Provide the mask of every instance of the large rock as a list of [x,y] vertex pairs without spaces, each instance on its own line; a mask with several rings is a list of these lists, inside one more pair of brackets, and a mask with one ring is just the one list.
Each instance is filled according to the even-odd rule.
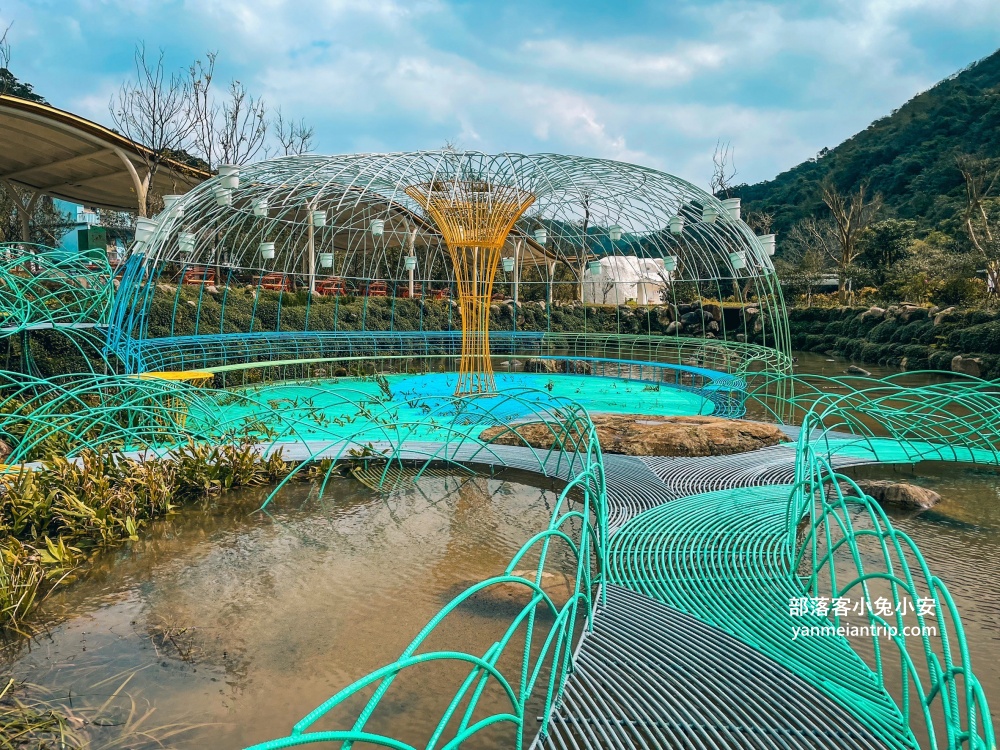
[[882,480],[862,480],[857,482],[859,488],[879,503],[887,506],[910,510],[931,508],[941,500],[940,495],[932,490],[915,485]]
[[903,304],[898,314],[898,317],[902,323],[907,323],[916,320],[925,319],[927,316],[927,310],[922,306],[910,304]]
[[933,317],[933,326],[938,326],[947,321],[955,317],[956,309],[955,307],[948,307],[936,313]]
[[710,315],[713,320],[717,322],[722,322],[723,310],[721,305],[713,303],[703,304],[703,310],[706,314]]
[[862,320],[866,320],[871,319],[876,320],[880,320],[884,319],[886,313],[885,309],[876,306],[872,306],[860,316]]
[[693,310],[682,315],[680,319],[682,324],[686,327],[694,327],[701,328],[704,321],[703,313],[699,310]]
[[983,363],[981,358],[977,357],[968,357],[961,355],[956,355],[952,360],[950,369],[954,372],[961,373],[975,377],[981,377]]
[[555,360],[549,359],[532,358],[525,361],[523,371],[530,373],[544,373],[553,374],[557,372],[557,368]]
[[677,320],[674,320],[668,324],[665,330],[665,335],[677,335],[683,332],[683,323]]
[[[638,456],[686,456],[690,457],[735,454],[787,442],[788,438],[776,426],[763,423],[703,416],[664,417],[614,414],[596,414],[592,416],[602,450],[606,452]],[[491,427],[479,435],[480,439],[504,445],[530,445],[535,448],[550,449],[562,435],[545,422],[530,422],[514,426],[517,435],[505,431],[507,427]]]
[[[513,582],[495,584],[476,593],[471,600],[474,605],[479,605],[505,613],[509,610],[519,611],[526,607],[537,592],[530,586]],[[575,576],[563,573],[543,571],[541,575],[540,586],[553,602],[556,607],[560,609],[568,602],[575,589]],[[537,577],[537,570],[514,570],[511,575],[526,579],[533,583]],[[479,581],[469,581],[467,585],[462,586],[463,590]],[[540,605],[547,610],[547,605]]]

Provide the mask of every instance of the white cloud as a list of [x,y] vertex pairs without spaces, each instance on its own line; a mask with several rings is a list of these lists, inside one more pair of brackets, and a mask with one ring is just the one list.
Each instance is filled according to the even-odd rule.
[[[677,23],[637,16],[622,32],[596,24],[552,22],[545,0],[531,18],[497,15],[493,27],[471,19],[483,7],[436,0],[181,0],[177,3],[123,0],[7,0],[4,15],[16,18],[15,59],[25,62],[29,80],[54,103],[107,123],[107,100],[128,68],[131,46],[140,36],[179,64],[207,49],[219,49],[219,77],[237,76],[291,116],[305,118],[316,130],[319,149],[329,151],[437,147],[447,139],[485,150],[549,150],[617,158],[663,168],[704,185],[716,139],[733,143],[741,179],[766,179],[852,134],[953,70],[927,55],[914,28],[936,28],[951,38],[983,38],[983,29],[1000,30],[1000,4],[994,0],[815,0],[808,3],[755,0],[725,0],[676,5]],[[85,40],[101,39],[102,50],[116,50],[119,69],[86,70]],[[962,50],[956,68],[982,53]]]
[[661,53],[637,52],[625,43],[595,43],[578,40],[551,39],[526,41],[521,46],[521,54],[530,59],[533,65],[578,73],[593,78],[615,80],[626,85],[653,86],[669,86],[687,82],[704,70],[719,69],[730,56],[729,51],[724,46],[712,43],[682,44],[677,51],[669,54]]

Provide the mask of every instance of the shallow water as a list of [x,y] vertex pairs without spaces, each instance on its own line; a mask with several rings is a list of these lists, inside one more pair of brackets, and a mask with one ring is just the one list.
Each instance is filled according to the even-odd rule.
[[[888,509],[887,513],[896,528],[908,534],[916,543],[933,574],[943,580],[956,603],[968,642],[972,667],[982,685],[995,717],[1000,715],[1000,589],[996,586],[1000,578],[1000,470],[993,467],[934,462],[923,462],[915,465],[875,465],[852,468],[843,472],[855,478],[880,479],[908,482],[931,488],[941,495],[942,501],[932,509],[917,512]],[[842,358],[807,352],[797,352],[796,374],[843,376],[850,362]],[[899,382],[915,386],[943,382],[951,379],[947,373],[905,374]],[[859,365],[878,378],[900,373],[899,368],[866,364]],[[889,685],[898,685],[898,675],[888,679]],[[869,644],[860,644],[863,653]],[[914,646],[919,647],[918,639],[914,639]]]
[[[469,584],[500,573],[523,542],[546,525],[559,494],[512,480],[449,477],[425,477],[418,486],[381,497],[350,479],[334,481],[321,501],[303,484],[282,493],[266,514],[254,513],[265,493],[234,493],[203,509],[188,509],[155,526],[143,541],[103,558],[92,575],[49,599],[42,612],[55,623],[46,634],[22,645],[9,666],[15,677],[39,684],[82,707],[99,704],[132,674],[127,686],[107,710],[108,723],[121,723],[133,701],[156,708],[148,728],[180,723],[205,725],[169,740],[170,748],[236,748],[286,734],[295,722],[340,689],[374,669],[394,660],[425,624],[455,594]],[[385,702],[398,736],[418,735],[440,716],[445,693],[454,689],[453,675],[426,669]],[[509,623],[509,614],[481,606],[460,609],[434,643],[462,644],[462,649],[481,654]],[[93,729],[96,748],[115,737],[115,727]],[[510,747],[510,732],[501,739],[476,746]]]
[[[102,558],[93,574],[48,600],[43,612],[54,624],[45,635],[20,645],[3,665],[19,678],[41,684],[75,706],[101,705],[126,679],[127,684],[105,711],[107,724],[122,723],[135,700],[140,714],[150,705],[156,708],[146,728],[172,724],[201,725],[166,742],[174,748],[237,748],[286,734],[296,721],[353,680],[396,658],[423,625],[464,585],[498,573],[527,538],[546,525],[557,494],[532,486],[511,472],[509,480],[427,477],[418,487],[382,497],[349,480],[337,481],[320,501],[303,485],[292,485],[266,515],[255,513],[266,492],[235,493],[201,509],[188,509],[155,526],[142,541]],[[1000,475],[990,470],[926,463],[915,467],[872,467],[854,470],[854,476],[900,478],[937,489],[944,499],[933,511],[891,514],[895,524],[915,539],[933,572],[945,581],[963,616],[974,668],[997,711],[1000,701],[1000,489]],[[381,727],[391,720],[395,734],[419,736],[440,713],[442,686],[453,686],[452,675],[434,674],[402,688],[401,697],[386,702]],[[461,643],[465,651],[483,651],[510,619],[482,607],[462,609],[435,644]],[[583,378],[569,398],[608,398],[607,409],[641,413],[654,397],[665,399],[654,407],[668,411],[673,393],[648,394],[639,383],[624,385],[620,393],[597,393]],[[842,376],[848,362],[800,352],[796,372]],[[116,727],[89,728],[98,749],[116,736]],[[510,735],[484,739],[476,747],[511,747]],[[910,376],[913,382],[931,382],[948,376]],[[892,368],[866,367],[877,377],[892,373]],[[127,747],[146,747],[139,739]]]
[[[844,472],[855,478],[894,480],[925,486],[938,492],[942,499],[934,508],[917,512],[886,509],[894,527],[912,538],[926,561],[931,572],[943,581],[956,603],[968,643],[972,667],[982,685],[995,717],[1000,706],[1000,591],[996,583],[1000,580],[1000,472],[992,468],[934,462],[925,462],[912,466],[866,466],[853,468]],[[919,647],[918,639],[914,638],[914,645]]]

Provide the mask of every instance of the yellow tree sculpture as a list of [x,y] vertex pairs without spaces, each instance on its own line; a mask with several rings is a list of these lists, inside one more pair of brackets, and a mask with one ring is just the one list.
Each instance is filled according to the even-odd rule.
[[534,194],[520,187],[477,180],[450,180],[424,183],[407,187],[405,192],[419,203],[436,224],[446,243],[452,262],[458,288],[462,327],[462,347],[456,396],[491,395],[496,393],[489,341],[489,319],[492,290],[502,248],[515,222],[535,200]]

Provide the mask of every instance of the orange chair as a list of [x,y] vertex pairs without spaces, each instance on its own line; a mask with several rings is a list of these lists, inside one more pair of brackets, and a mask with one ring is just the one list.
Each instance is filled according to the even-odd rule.
[[345,280],[339,277],[330,277],[316,284],[316,294],[320,296],[332,296],[336,297],[343,296],[348,296],[349,293]]
[[397,298],[406,299],[420,299],[422,296],[422,292],[416,288],[411,296],[408,286],[401,286],[397,288]]
[[258,281],[260,288],[271,291],[290,292],[294,290],[291,277],[283,273],[274,272],[263,275]]
[[181,282],[186,285],[201,285],[206,284],[210,285],[215,283],[215,271],[199,265],[190,267],[184,274]]
[[372,281],[367,284],[365,295],[371,297],[388,297],[388,287],[386,281]]

